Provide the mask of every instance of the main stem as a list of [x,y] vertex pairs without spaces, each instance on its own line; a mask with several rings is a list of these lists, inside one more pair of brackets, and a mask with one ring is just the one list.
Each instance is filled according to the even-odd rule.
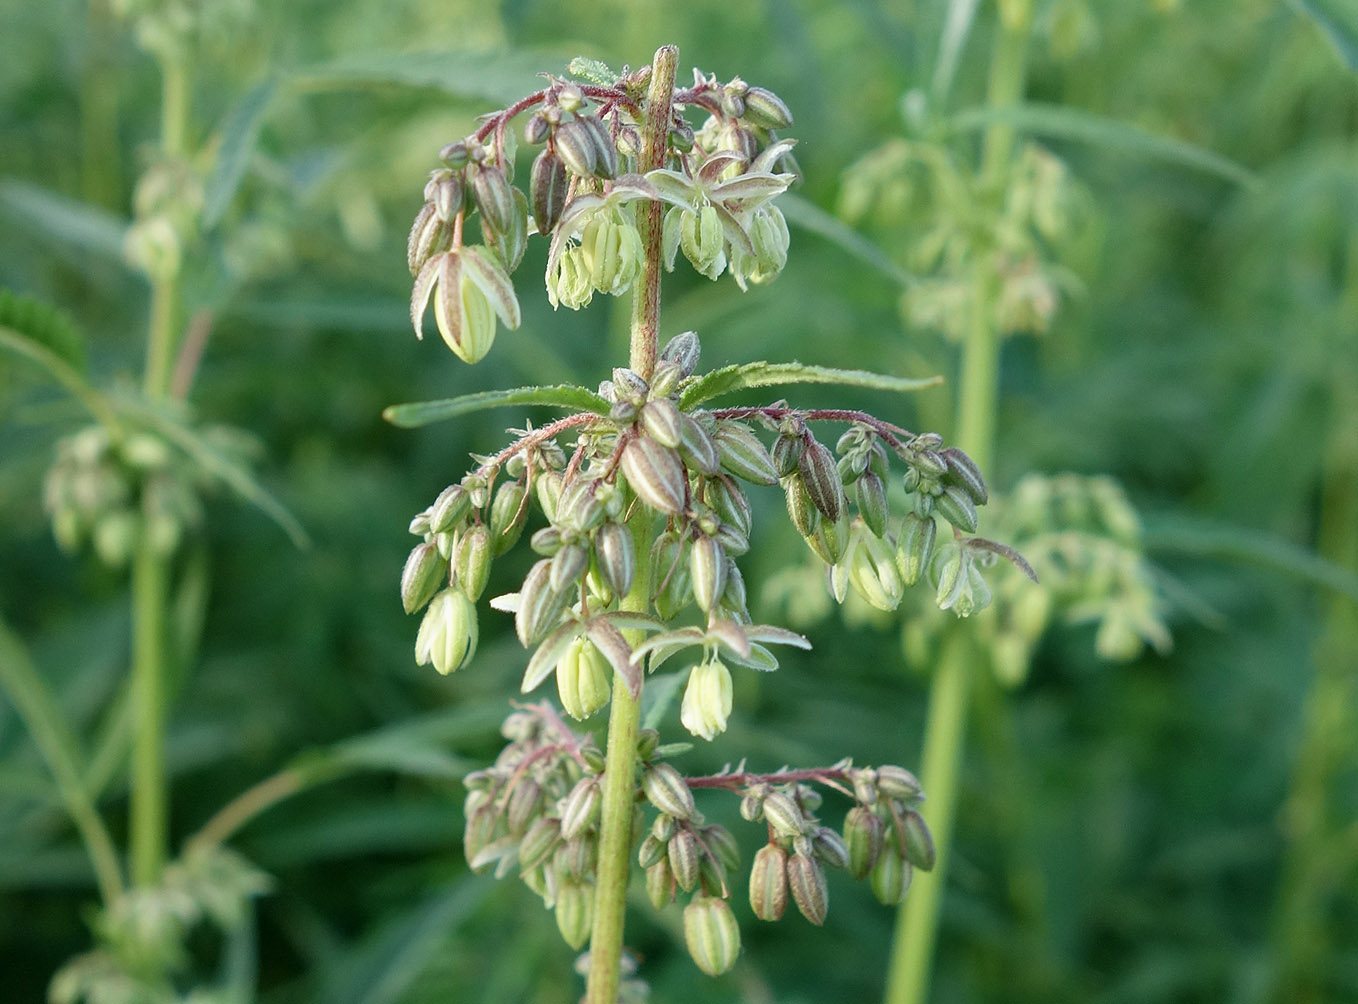
[[[165,763],[166,617],[169,571],[168,559],[154,549],[145,533],[135,554],[132,570],[132,622],[133,644],[130,695],[134,732],[130,780],[129,857],[132,884],[147,887],[159,881],[168,842],[168,796]],[[180,274],[177,266],[153,273],[144,389],[148,399],[162,399],[168,392],[174,352],[178,338],[180,309]],[[186,150],[190,86],[186,61],[178,53],[161,56],[162,82],[161,148],[165,157],[180,157]]]
[[[636,794],[637,738],[640,720],[640,694],[633,698],[621,676],[614,674],[601,804],[600,839],[586,1004],[616,1004],[620,982],[627,890],[631,870],[632,826]],[[638,223],[645,255],[642,274],[633,294],[630,352],[630,367],[644,378],[651,378],[657,354],[661,266],[661,205],[647,200],[638,210]],[[659,48],[654,57],[638,167],[641,173],[664,166],[678,51],[674,46]],[[622,603],[623,610],[645,611],[649,605],[650,580],[648,526],[633,524],[639,564],[632,589]],[[639,633],[624,632],[630,645],[641,641]]]
[[[928,798],[925,813],[935,840],[937,862],[933,872],[917,876],[909,896],[899,912],[888,974],[886,1004],[920,1004],[927,1000],[943,891],[946,885],[972,672],[982,654],[972,634],[958,630],[948,631],[931,685],[922,761],[922,783]],[[995,276],[982,264],[974,275],[973,311],[963,348],[958,405],[957,440],[983,470],[991,469],[994,453],[1000,335],[993,318]],[[1022,96],[1031,8],[1027,0],[999,0],[1000,30],[990,70],[987,100],[991,108],[1014,104]],[[986,131],[981,154],[981,177],[989,195],[1000,197],[1015,138],[1012,128],[996,124]]]

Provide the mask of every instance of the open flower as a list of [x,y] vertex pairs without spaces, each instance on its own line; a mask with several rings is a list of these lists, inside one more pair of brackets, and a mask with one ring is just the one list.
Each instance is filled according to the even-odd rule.
[[714,658],[694,667],[690,675],[681,705],[681,723],[693,734],[710,741],[717,735],[725,731],[732,708],[732,682],[729,670],[721,661]]
[[520,325],[520,310],[511,280],[497,257],[485,248],[465,245],[429,257],[421,268],[414,284],[411,302],[411,318],[417,337],[423,338],[423,316],[433,295],[437,328],[449,348],[465,362],[476,363],[486,355],[495,339],[497,316],[511,331]]

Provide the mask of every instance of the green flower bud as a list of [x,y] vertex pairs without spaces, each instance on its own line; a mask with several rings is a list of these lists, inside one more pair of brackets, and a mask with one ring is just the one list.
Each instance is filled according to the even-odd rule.
[[821,559],[830,565],[838,565],[847,552],[850,541],[849,522],[845,514],[841,513],[840,521],[834,522],[823,518],[819,520],[815,534],[806,540]]
[[704,828],[701,833],[702,841],[708,850],[716,855],[724,870],[736,870],[740,864],[739,845],[729,830],[719,824],[711,824]]
[[682,427],[681,414],[671,401],[663,397],[657,397],[647,402],[641,412],[642,424],[649,436],[665,446],[678,449],[682,441]]
[[708,203],[695,211],[685,211],[679,221],[679,243],[686,257],[700,273],[715,281],[726,268],[725,237],[718,209]]
[[639,435],[629,441],[622,452],[621,467],[627,481],[639,498],[653,509],[672,514],[682,511],[687,496],[687,479],[683,465],[676,451],[663,445],[646,435]]
[[718,422],[715,438],[720,452],[721,466],[734,475],[755,484],[770,486],[777,484],[779,479],[772,460],[763,444],[746,425],[732,421]]
[[658,536],[652,549],[651,562],[659,591],[653,600],[657,611],[663,619],[674,619],[693,599],[689,573],[689,563],[683,560],[685,543],[672,531]]
[[576,584],[587,568],[589,560],[589,551],[585,546],[575,543],[564,546],[553,556],[550,567],[549,586],[553,591],[562,591]]
[[958,600],[966,586],[967,567],[970,563],[968,556],[955,543],[951,543],[939,551],[938,560],[938,579],[936,597],[936,602],[940,609],[950,609]]
[[681,722],[690,733],[710,741],[725,730],[732,707],[733,693],[730,673],[726,666],[716,659],[696,665],[691,672],[681,704]]
[[546,862],[555,850],[561,839],[559,820],[553,817],[538,817],[528,828],[519,844],[518,853],[520,868],[525,872],[535,868]]
[[694,373],[700,358],[700,341],[695,332],[689,331],[675,336],[666,345],[659,356],[661,361],[674,362],[679,368],[681,378],[686,379]]
[[438,672],[445,675],[454,671],[467,663],[475,653],[478,635],[476,612],[472,602],[460,591],[449,588],[440,592],[431,600],[418,632],[415,649],[417,664],[422,665],[432,663]]
[[590,303],[595,289],[589,260],[581,247],[573,246],[565,249],[547,277],[547,290],[554,307],[559,304],[573,310],[578,310]]
[[577,638],[572,642],[555,669],[559,696],[565,712],[576,720],[584,720],[605,706],[610,698],[612,669],[606,658],[592,642],[584,638]]
[[470,510],[470,498],[461,485],[453,484],[444,489],[434,502],[429,515],[429,527],[431,532],[442,533],[450,531],[464,519]]
[[597,777],[587,776],[579,780],[568,795],[561,811],[561,832],[564,839],[570,841],[583,834],[597,823],[600,813],[601,793]]
[[818,926],[823,925],[828,911],[828,889],[823,868],[816,859],[800,854],[793,854],[787,863],[787,880],[793,899],[799,910],[808,921]]
[[578,118],[560,125],[553,134],[551,147],[568,170],[579,177],[592,177],[595,173],[599,151],[590,127],[582,120]]
[[516,632],[525,649],[535,645],[555,626],[569,599],[568,593],[550,589],[550,559],[544,559],[537,562],[529,572],[520,591],[519,608],[515,615]]
[[577,950],[583,947],[589,938],[592,924],[595,888],[593,882],[564,881],[559,884],[556,894],[555,917],[559,932],[570,947]]
[[781,791],[775,791],[768,794],[763,801],[763,817],[773,829],[776,835],[783,838],[791,838],[801,835],[805,830],[805,820],[802,810],[789,795]]
[[694,898],[684,910],[684,929],[686,946],[697,967],[709,976],[717,976],[729,970],[736,962],[740,949],[739,927],[733,913],[725,900],[712,896],[702,895]]
[[686,827],[679,827],[667,843],[667,860],[675,881],[682,891],[691,892],[696,886],[699,878],[701,862],[701,852],[697,841],[692,831]]
[[966,489],[955,485],[948,485],[934,500],[934,511],[965,533],[974,533],[978,525],[978,515],[976,507]]
[[749,87],[743,96],[745,120],[755,126],[772,129],[784,129],[790,127],[793,123],[792,115],[786,104],[773,91],[760,87]]
[[948,447],[939,452],[947,467],[947,479],[962,488],[976,506],[984,505],[988,500],[988,490],[981,472],[973,460],[961,450],[955,447]]
[[805,538],[811,538],[816,532],[820,519],[820,515],[812,503],[801,476],[795,472],[784,478],[782,483],[784,487],[788,514],[795,528]]
[[913,866],[924,871],[932,870],[936,862],[936,850],[932,835],[922,816],[917,811],[911,810],[906,812],[902,820],[902,833],[906,857]]
[[691,791],[678,771],[669,763],[661,762],[650,766],[644,771],[642,779],[642,790],[645,796],[660,812],[679,820],[689,820],[696,814],[696,808]]
[[841,869],[847,869],[849,865],[849,855],[848,848],[838,832],[824,826],[817,828],[812,837],[813,852],[817,860],[830,867]]
[[872,471],[867,471],[855,482],[855,499],[860,513],[865,523],[874,535],[880,538],[885,536],[888,511],[888,505],[885,486],[882,479]]
[[445,218],[440,218],[433,203],[427,202],[416,217],[409,234],[407,248],[409,268],[412,276],[416,276],[432,255],[446,251],[451,246],[452,224]]
[[642,868],[648,869],[657,863],[666,859],[667,849],[667,842],[658,838],[653,834],[648,834],[641,842],[638,852],[638,860]]
[[661,910],[672,901],[675,889],[675,882],[668,861],[663,858],[646,868],[646,877],[645,882],[648,899],[656,910]]
[[549,471],[538,474],[535,480],[535,488],[539,505],[547,519],[554,523],[557,517],[558,504],[563,488],[563,479],[561,474],[555,471]]
[[[468,812],[463,837],[464,854],[469,864],[477,860],[482,851],[495,839],[499,818],[494,808],[488,804],[476,810]],[[476,872],[483,871],[486,864],[473,865],[472,871]]]
[[916,776],[905,768],[894,765],[884,765],[876,769],[876,783],[877,791],[886,798],[904,802],[913,802],[923,797],[923,790]]
[[806,443],[798,461],[798,470],[812,502],[820,513],[829,521],[837,521],[844,510],[845,503],[843,485],[832,454],[824,445],[813,439]]
[[719,450],[716,440],[691,415],[680,413],[680,452],[689,465],[705,476],[714,476],[722,468]]
[[401,594],[404,610],[409,614],[421,609],[432,597],[446,577],[448,564],[439,554],[436,546],[431,543],[422,543],[412,550],[404,567],[401,580]]
[[530,175],[530,188],[533,215],[538,231],[545,235],[554,230],[564,208],[569,181],[565,167],[558,156],[549,148],[542,151],[534,160]]
[[889,611],[896,609],[903,597],[905,586],[897,567],[895,551],[888,542],[868,531],[863,521],[855,520],[851,530],[854,540],[847,560],[850,584],[868,603],[878,609]]
[[511,789],[506,807],[505,817],[510,834],[522,835],[537,813],[542,801],[542,788],[532,777],[524,776]]
[[798,464],[805,447],[805,439],[803,435],[780,435],[774,444],[771,456],[776,470],[781,478],[788,477],[798,469]]
[[765,205],[756,210],[750,228],[750,235],[754,250],[755,269],[748,273],[748,278],[755,283],[769,282],[780,274],[786,264],[790,242],[790,237],[785,218],[779,209],[771,205]]
[[692,545],[690,552],[690,578],[694,596],[700,608],[705,612],[710,611],[724,592],[726,578],[727,560],[720,544],[711,537],[699,535]]
[[624,596],[631,590],[637,568],[637,560],[634,540],[630,527],[621,523],[605,523],[596,531],[595,550],[600,572],[606,585],[616,598]]
[[843,837],[848,857],[848,869],[854,878],[860,880],[866,878],[875,866],[883,848],[885,827],[880,817],[867,806],[858,805],[846,815]]
[[897,546],[896,557],[902,581],[908,587],[917,583],[932,559],[937,526],[933,517],[922,517],[913,511],[906,514],[901,529]]
[[512,217],[515,209],[511,188],[504,171],[496,166],[482,166],[469,168],[470,187],[473,201],[484,220],[493,230],[502,233],[509,231],[513,225]]
[[617,149],[607,126],[600,118],[593,116],[585,116],[578,120],[585,127],[584,131],[594,147],[594,173],[597,177],[609,179],[616,177],[618,172],[618,160]]
[[903,860],[894,841],[886,841],[870,875],[870,885],[874,895],[885,906],[896,906],[903,902],[908,891],[913,873],[913,869],[909,862]]
[[509,228],[505,230],[496,230],[484,221],[482,229],[485,242],[508,272],[513,272],[519,265],[527,246],[529,209],[527,197],[518,188],[511,188],[512,206]]
[[591,532],[605,520],[605,514],[599,496],[600,481],[595,478],[578,477],[563,489],[557,507],[556,521],[563,527],[583,533]]
[[454,566],[456,570],[456,584],[473,603],[479,599],[488,581],[491,561],[491,532],[483,523],[469,528],[460,540],[454,555]]
[[755,856],[750,873],[749,893],[751,908],[757,918],[765,921],[774,922],[781,919],[786,907],[788,897],[787,878],[788,852],[775,842],[762,846]]
[[518,481],[506,481],[501,484],[495,493],[490,512],[490,542],[493,546],[493,554],[497,557],[510,549],[519,539],[526,521],[527,507],[524,503],[526,492],[525,483]]

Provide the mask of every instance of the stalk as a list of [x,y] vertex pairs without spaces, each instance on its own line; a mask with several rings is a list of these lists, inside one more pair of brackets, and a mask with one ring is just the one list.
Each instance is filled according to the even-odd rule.
[[[159,880],[168,842],[168,798],[165,764],[165,722],[167,651],[166,623],[168,594],[169,562],[144,539],[138,544],[132,568],[133,646],[130,695],[134,737],[130,775],[129,868],[133,885],[150,886]],[[153,274],[144,389],[148,399],[163,399],[168,392],[172,359],[178,338],[180,306],[180,274],[177,266]],[[162,84],[161,149],[171,158],[185,153],[190,87],[187,65],[181,54],[172,53],[161,56]]]
[[[888,972],[886,1004],[920,1004],[927,1000],[943,890],[947,877],[972,673],[984,656],[974,638],[967,632],[949,631],[931,685],[922,756],[921,782],[928,797],[926,813],[937,851],[937,863],[931,873],[917,875],[910,894],[899,911]],[[991,470],[994,457],[1000,334],[993,319],[994,277],[983,262],[974,276],[973,313],[962,351],[956,439],[983,470]],[[1013,104],[1022,96],[1031,8],[1028,0],[1001,0],[999,7],[1000,30],[990,69],[987,102],[993,108]],[[1005,171],[1013,153],[1014,129],[996,124],[985,132],[981,156],[981,176],[988,193],[995,197],[1001,195]]]
[[[640,694],[634,699],[620,676],[614,676],[601,800],[600,839],[586,1004],[615,1004],[619,990],[636,787],[637,741],[640,719]],[[657,352],[661,266],[661,204],[647,200],[638,209],[638,221],[645,257],[641,276],[633,294],[630,351],[630,367],[648,380],[653,371]],[[669,127],[671,103],[678,56],[677,47],[667,46],[657,50],[652,65],[647,110],[639,158],[640,173],[663,166]],[[648,526],[637,523],[633,528],[638,537],[638,566],[632,590],[622,602],[623,609],[645,611],[649,604],[650,580]],[[630,645],[641,641],[640,633],[624,632]]]

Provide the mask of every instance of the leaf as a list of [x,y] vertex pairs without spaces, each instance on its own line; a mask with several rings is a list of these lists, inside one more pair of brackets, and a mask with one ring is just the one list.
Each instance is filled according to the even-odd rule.
[[1258,178],[1245,167],[1230,159],[1205,148],[1173,138],[1150,133],[1130,124],[1072,107],[1038,103],[1021,103],[1007,106],[971,108],[958,113],[950,123],[957,132],[975,131],[996,123],[1004,124],[1025,132],[1060,139],[1066,139],[1166,162],[1212,174],[1231,182],[1250,187],[1258,186]]
[[604,398],[584,387],[573,385],[555,385],[483,392],[440,400],[393,405],[384,410],[383,417],[394,425],[403,428],[416,428],[478,411],[502,406],[537,405],[586,411],[601,415],[607,415],[612,407]]
[[1346,6],[1338,0],[1289,0],[1289,4],[1296,10],[1312,19],[1327,38],[1341,59],[1351,70],[1358,71],[1358,11],[1350,4]]
[[69,319],[56,308],[35,298],[20,295],[8,290],[0,290],[0,325],[42,346],[82,376],[88,374],[84,339]]
[[639,665],[633,661],[631,649],[621,632],[609,622],[596,617],[586,625],[586,632],[591,640],[605,657],[625,683],[631,696],[635,699],[641,696],[643,675]]
[[431,88],[461,97],[507,104],[542,86],[537,74],[545,66],[564,65],[568,58],[563,53],[548,49],[516,49],[509,51],[396,53],[342,57],[331,62],[302,70],[293,77],[293,83],[308,90],[332,90],[387,85]]
[[35,185],[15,180],[0,181],[0,205],[8,209],[8,215],[45,239],[68,245],[74,250],[92,253],[127,267],[124,251],[128,222],[95,207],[55,194]]
[[808,639],[802,635],[787,629],[772,625],[750,625],[745,627],[745,633],[752,642],[787,645],[810,651],[812,646]]
[[740,665],[763,672],[774,672],[779,666],[777,659],[764,645],[752,644],[750,654],[744,658],[733,653],[728,653],[732,661]]
[[896,392],[911,392],[942,384],[941,376],[919,379],[889,376],[861,370],[847,370],[794,363],[770,363],[762,361],[729,366],[710,372],[696,379],[683,390],[680,402],[681,409],[687,409],[718,396],[749,388],[803,384],[820,384],[853,386],[866,389]]
[[902,287],[911,287],[921,281],[897,265],[883,251],[844,222],[808,200],[794,193],[786,193],[778,198],[777,205],[789,223],[818,236],[836,245],[851,256],[870,266]]
[[632,653],[632,660],[640,665],[647,655],[651,656],[649,668],[652,672],[671,656],[686,648],[701,645],[705,639],[705,634],[701,629],[694,627],[684,627],[656,635],[638,645]]
[[557,628],[540,643],[528,663],[521,685],[521,692],[529,693],[545,680],[553,671],[572,643],[579,635],[580,627],[576,622],[570,621]]
[[256,144],[267,108],[278,91],[278,81],[273,77],[256,86],[229,111],[220,130],[220,140],[213,165],[205,185],[203,222],[204,228],[210,231],[226,212],[243,178]]
[[946,20],[940,36],[939,52],[934,70],[932,88],[935,106],[943,107],[952,83],[959,58],[973,22],[979,0],[949,0]]
[[587,57],[577,56],[571,60],[567,67],[567,71],[573,76],[603,86],[615,86],[621,76],[601,61]]
[[295,516],[274,496],[263,487],[243,464],[222,452],[193,429],[166,413],[134,399],[125,398],[118,401],[119,410],[133,415],[160,433],[197,463],[201,469],[219,479],[243,499],[255,506],[282,528],[297,548],[308,548],[310,543],[308,535]]
[[624,630],[651,631],[658,631],[664,628],[664,623],[651,615],[639,612],[625,611],[613,611],[598,615],[598,619],[606,620],[615,627]]

